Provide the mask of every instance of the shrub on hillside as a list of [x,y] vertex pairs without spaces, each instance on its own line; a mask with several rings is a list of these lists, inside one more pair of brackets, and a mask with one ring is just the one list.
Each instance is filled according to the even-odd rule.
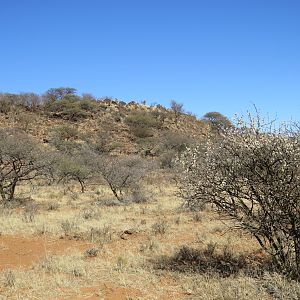
[[181,155],[187,148],[187,147],[191,146],[194,142],[193,138],[191,138],[179,132],[170,132],[166,131],[160,143],[160,153],[161,151],[160,159],[161,167],[164,168],[173,168],[175,163],[176,159],[179,159]]
[[41,105],[42,104],[42,100],[40,96],[34,93],[24,93],[18,94],[4,93],[0,93],[0,113],[8,114],[7,113],[17,110],[15,109],[18,108],[22,108],[28,110],[34,111],[38,109]]
[[219,133],[219,132],[227,129],[231,127],[232,125],[231,121],[225,116],[222,114],[218,112],[207,112],[202,118],[202,120],[209,124],[211,131],[215,133]]
[[130,126],[131,130],[136,137],[143,138],[149,137],[153,135],[153,128],[157,128],[160,127],[160,123],[159,119],[154,116],[151,112],[145,111],[133,111],[126,117],[125,122]]
[[67,94],[60,100],[56,100],[45,105],[45,110],[53,116],[59,117],[73,121],[77,121],[80,119],[88,117],[95,108],[95,103],[90,100],[84,100],[80,97],[72,94]]
[[77,128],[73,126],[65,125],[61,125],[63,126],[58,126],[54,127],[51,133],[50,138],[50,143],[58,150],[63,153],[70,155],[77,152],[81,149],[83,145],[79,142],[78,141],[80,134]]

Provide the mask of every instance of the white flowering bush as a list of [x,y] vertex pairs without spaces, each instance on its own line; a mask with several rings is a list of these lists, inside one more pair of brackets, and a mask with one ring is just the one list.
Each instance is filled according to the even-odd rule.
[[263,249],[271,254],[278,269],[300,280],[300,143],[298,130],[283,126],[276,130],[270,125],[266,125],[259,117],[255,119],[250,115],[247,123],[244,118],[239,119],[235,126],[221,133],[221,137],[217,139],[208,139],[206,143],[188,150],[181,159],[180,163],[183,169],[180,185],[180,189],[185,201],[185,205],[192,209],[196,209],[207,203],[211,203],[222,215],[231,218],[236,226],[249,232],[255,237]]

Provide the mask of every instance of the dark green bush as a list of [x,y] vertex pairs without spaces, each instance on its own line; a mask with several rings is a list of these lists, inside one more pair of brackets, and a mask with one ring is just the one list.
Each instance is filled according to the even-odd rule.
[[155,128],[159,128],[161,124],[158,118],[155,117],[151,112],[143,111],[133,111],[126,117],[125,121],[130,127],[133,134],[137,137],[142,138],[146,138],[152,136],[153,136],[153,129]]
[[136,137],[144,139],[145,138],[147,138],[153,136],[153,131],[151,129],[144,127],[135,126],[131,126],[131,131]]
[[145,111],[133,111],[128,115],[126,119],[126,123],[130,125],[136,125],[148,127],[156,127],[158,123],[154,116],[150,113]]
[[50,113],[54,116],[74,121],[88,117],[94,111],[95,107],[95,103],[90,100],[82,100],[82,98],[76,95],[68,94],[64,98],[60,100],[56,100],[45,105],[45,110]]

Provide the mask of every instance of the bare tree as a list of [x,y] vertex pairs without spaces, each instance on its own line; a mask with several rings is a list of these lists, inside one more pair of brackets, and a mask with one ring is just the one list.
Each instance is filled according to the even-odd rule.
[[222,132],[222,138],[217,140],[213,139],[209,140],[206,145],[199,146],[186,152],[181,161],[184,170],[181,182],[181,191],[186,201],[186,205],[191,208],[196,208],[204,203],[213,203],[221,215],[228,217],[234,221],[237,227],[246,230],[254,236],[264,250],[271,254],[279,269],[288,273],[300,280],[300,143],[298,130],[288,129],[284,126],[276,130],[271,126],[267,127],[261,118],[254,119],[250,114],[248,123],[240,119],[236,126]]
[[181,103],[176,102],[178,101],[172,100],[171,100],[170,104],[172,112],[173,112],[174,120],[176,127],[178,127],[178,124],[181,114],[184,113],[183,104]]
[[87,180],[92,177],[92,173],[91,166],[93,158],[88,150],[82,149],[78,151],[71,154],[73,155],[67,154],[59,155],[56,160],[55,167],[55,172],[58,177],[58,182],[62,182],[65,183],[71,181],[77,181],[80,185],[82,194],[85,192],[85,185]]
[[37,109],[41,104],[41,98],[38,94],[32,93],[22,93],[18,96],[20,97],[21,104],[28,109],[33,111],[37,110]]
[[123,201],[125,193],[130,189],[136,186],[139,182],[149,171],[151,167],[147,161],[135,156],[120,157],[105,155],[99,157],[96,166],[96,172],[101,174],[109,186],[113,194],[119,201]]
[[0,113],[8,114],[10,112],[15,111],[17,106],[20,105],[20,97],[18,94],[4,93],[0,93]]
[[17,184],[24,181],[29,181],[43,174],[45,167],[50,163],[45,151],[41,151],[41,149],[37,143],[26,135],[26,134],[12,130],[0,130],[0,195],[4,203],[11,201],[14,197]]

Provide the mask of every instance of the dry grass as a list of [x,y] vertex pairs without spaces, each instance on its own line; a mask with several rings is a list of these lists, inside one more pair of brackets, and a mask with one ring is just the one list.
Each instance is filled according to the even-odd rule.
[[[26,209],[26,205],[12,209],[0,209],[0,225],[2,237],[0,236],[0,253],[7,246],[1,239],[10,235],[14,237],[24,237],[46,245],[49,238],[54,244],[61,241],[72,242],[72,247],[66,247],[55,254],[48,249],[31,264],[24,267],[16,263],[9,268],[4,268],[0,274],[0,299],[90,299],[155,299],[203,299],[207,300],[218,299],[300,299],[300,285],[277,274],[266,274],[254,277],[246,276],[242,268],[225,278],[214,272],[200,273],[195,271],[164,268],[157,268],[153,262],[165,257],[169,262],[183,245],[201,252],[209,245],[218,244],[218,249],[229,249],[236,256],[242,255],[246,256],[256,251],[257,257],[264,258],[258,250],[258,244],[245,234],[230,231],[228,224],[218,220],[213,212],[208,210],[197,213],[182,211],[173,186],[161,181],[147,185],[152,190],[152,198],[150,202],[117,206],[106,206],[104,201],[112,197],[105,186],[90,185],[86,194],[80,194],[77,186],[65,186],[36,187],[32,190],[25,186],[21,188],[22,195],[30,195],[35,206]],[[17,253],[11,247],[12,256]]]

